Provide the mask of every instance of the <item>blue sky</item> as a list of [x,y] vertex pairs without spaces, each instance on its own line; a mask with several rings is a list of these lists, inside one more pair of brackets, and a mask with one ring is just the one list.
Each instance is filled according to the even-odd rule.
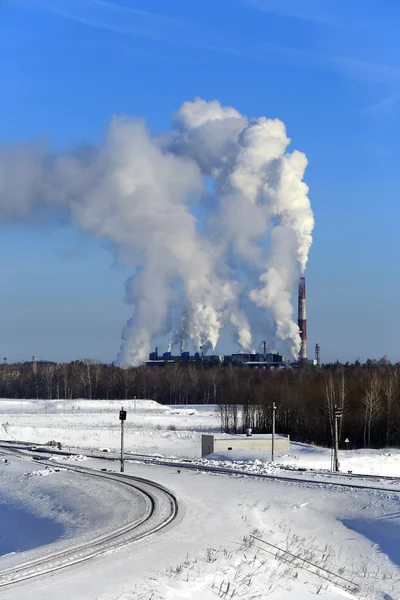
[[[320,342],[323,361],[387,356],[400,361],[398,299],[400,294],[398,221],[400,216],[398,150],[400,91],[400,3],[378,0],[130,0],[3,0],[0,5],[1,143],[46,138],[59,150],[83,143],[99,141],[112,115],[123,113],[144,116],[155,134],[169,128],[172,114],[182,102],[198,96],[232,106],[248,116],[278,117],[286,123],[293,147],[306,152],[309,162],[306,178],[317,223],[307,271],[309,345]],[[121,329],[131,311],[124,303],[124,281],[129,274],[102,243],[88,238],[64,224],[29,227],[2,224],[0,238],[3,272],[0,285],[0,352],[10,360],[27,359],[34,354],[39,358],[61,360],[85,357],[113,361],[118,350]]]

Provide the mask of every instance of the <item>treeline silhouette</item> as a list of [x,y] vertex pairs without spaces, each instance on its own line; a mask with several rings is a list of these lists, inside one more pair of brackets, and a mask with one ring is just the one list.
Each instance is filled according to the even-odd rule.
[[180,364],[167,364],[161,367],[141,367],[125,369],[116,366],[86,360],[60,364],[52,363],[20,363],[0,365],[0,396],[4,398],[55,399],[110,399],[147,398],[166,404],[217,404],[221,422],[221,429],[226,432],[242,432],[251,427],[255,433],[271,432],[272,402],[277,404],[276,419],[277,432],[289,434],[292,440],[331,446],[335,406],[343,408],[343,418],[340,425],[341,445],[347,438],[352,448],[369,447],[400,446],[400,364],[391,364],[385,357],[379,361],[370,360],[363,364],[359,362],[342,364],[338,362],[317,367],[305,365],[297,369],[276,371],[254,370],[232,365],[207,368],[200,363]]

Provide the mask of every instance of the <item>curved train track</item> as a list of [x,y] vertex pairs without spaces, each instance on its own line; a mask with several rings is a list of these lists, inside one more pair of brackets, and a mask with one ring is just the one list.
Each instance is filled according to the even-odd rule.
[[[16,566],[0,571],[0,587],[7,586],[56,571],[91,559],[109,551],[139,540],[154,534],[170,524],[178,516],[178,502],[173,493],[163,486],[152,481],[142,478],[95,470],[79,466],[73,466],[57,463],[53,461],[53,465],[88,476],[112,480],[135,490],[135,494],[140,494],[145,502],[145,509],[141,517],[130,523],[86,541],[52,553],[34,559],[28,560]],[[9,452],[7,456],[16,456],[14,452]]]

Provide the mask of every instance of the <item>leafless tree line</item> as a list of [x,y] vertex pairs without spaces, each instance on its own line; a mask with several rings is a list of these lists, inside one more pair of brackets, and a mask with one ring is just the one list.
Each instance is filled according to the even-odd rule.
[[166,404],[217,404],[221,420],[221,430],[228,432],[243,432],[250,426],[255,433],[270,432],[272,423],[272,402],[276,403],[277,432],[290,434],[294,440],[330,446],[333,433],[335,407],[343,408],[343,418],[340,422],[340,437],[342,444],[347,437],[352,447],[369,447],[400,446],[400,365],[393,365],[384,359],[378,362],[370,361],[363,365],[359,363],[342,365],[337,363],[319,368],[305,366],[297,370],[279,371],[250,370],[242,367],[228,366],[205,368],[201,363],[184,365],[176,363],[159,367],[141,367],[127,369],[86,360],[60,364],[52,363],[24,363],[0,365],[0,396],[8,398],[67,399],[79,398],[106,399],[148,398]]
[[331,445],[334,434],[335,408],[343,409],[343,417],[339,421],[339,438],[343,447],[347,439],[351,448],[400,446],[400,365],[391,365],[387,363],[375,363],[367,366],[350,366],[336,365],[321,369],[302,369],[294,373],[269,374],[269,377],[246,390],[247,386],[240,386],[242,401],[229,402],[229,392],[224,398],[218,408],[221,420],[221,429],[226,432],[245,432],[247,428],[252,428],[254,433],[270,432],[272,428],[272,403],[275,402],[278,408],[276,412],[276,425],[278,433],[290,433],[292,440],[319,444],[327,446]]

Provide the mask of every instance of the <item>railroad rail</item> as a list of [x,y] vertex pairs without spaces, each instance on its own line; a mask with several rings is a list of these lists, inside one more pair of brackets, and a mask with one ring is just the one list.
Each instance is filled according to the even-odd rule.
[[[192,470],[226,475],[259,478],[292,483],[305,483],[313,485],[328,485],[340,487],[400,494],[400,478],[386,476],[349,474],[340,472],[336,473],[319,470],[296,470],[279,467],[280,471],[294,475],[281,475],[277,473],[272,474],[249,471],[232,467],[208,465],[200,464],[189,459],[171,459],[151,456],[143,454],[125,452],[126,461],[130,460],[152,465],[178,469]],[[84,454],[89,458],[119,462],[119,458],[110,453],[91,453]],[[37,452],[68,456],[79,455],[83,452],[61,451],[52,448],[46,449],[42,446]],[[381,485],[370,485],[361,483],[360,480],[366,482],[384,483]],[[0,448],[7,447],[0,443]],[[398,487],[389,487],[394,485]]]
[[[54,466],[88,476],[115,481],[132,489],[144,499],[145,509],[142,515],[135,521],[81,543],[72,545],[65,549],[50,553],[35,559],[28,560],[16,566],[0,571],[0,587],[7,586],[69,567],[98,556],[112,549],[118,548],[152,535],[158,532],[174,521],[178,515],[178,501],[172,492],[158,483],[142,478],[95,470],[86,467],[67,465],[51,461]],[[14,451],[8,454],[15,456]]]

